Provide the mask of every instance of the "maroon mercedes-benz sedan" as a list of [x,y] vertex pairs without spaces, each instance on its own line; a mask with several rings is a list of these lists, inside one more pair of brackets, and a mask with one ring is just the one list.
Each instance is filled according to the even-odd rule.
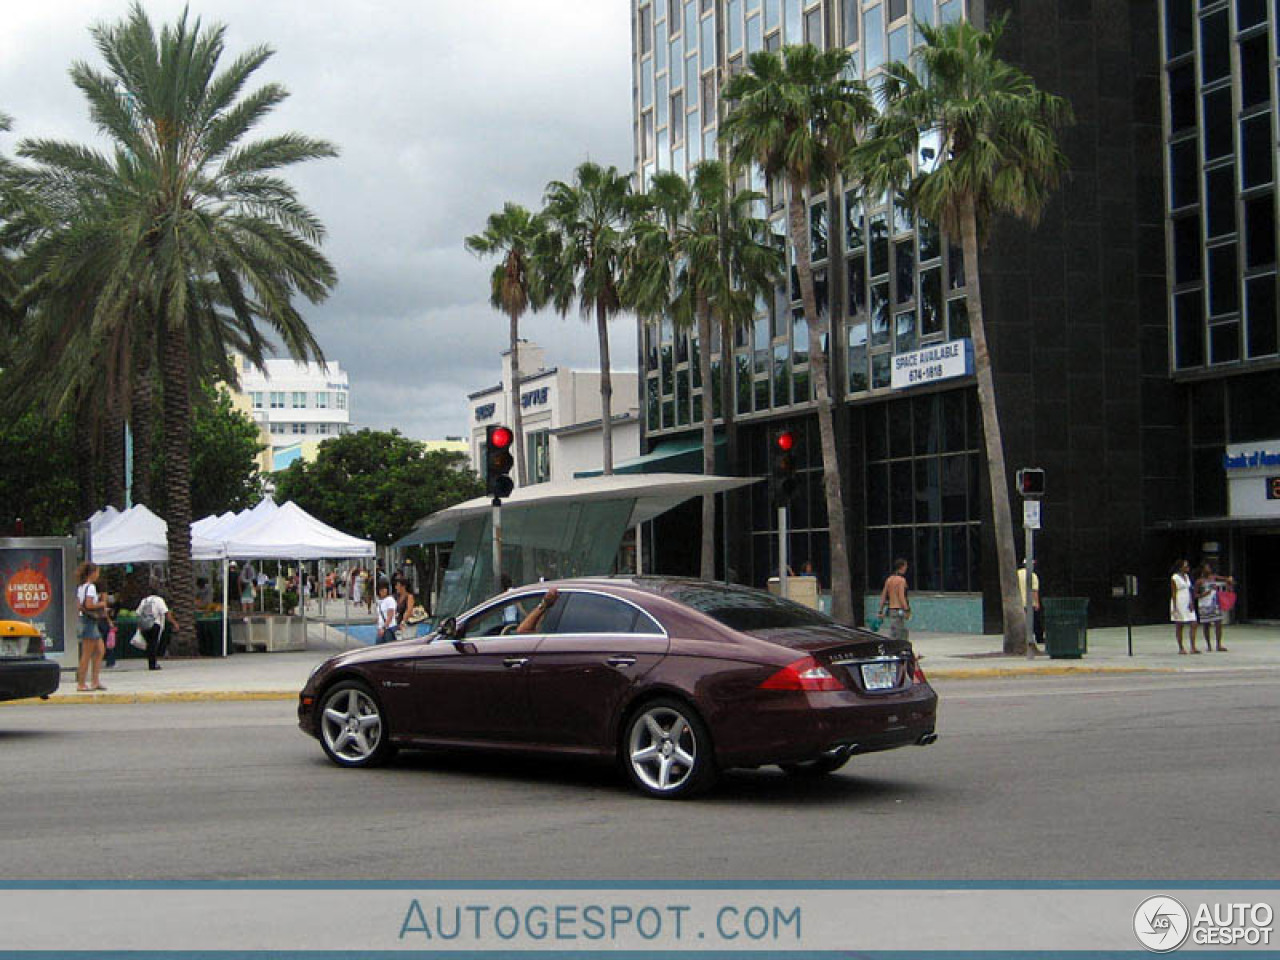
[[460,747],[558,753],[617,760],[639,790],[665,799],[690,795],[711,784],[721,769],[776,764],[797,775],[832,773],[855,754],[934,742],[937,696],[928,684],[909,645],[843,626],[816,612],[757,590],[693,580],[639,577],[628,579],[589,579],[542,583],[509,591],[442,625],[430,636],[339,654],[317,668],[300,694],[299,723],[338,765],[356,767],[378,765],[398,747]]

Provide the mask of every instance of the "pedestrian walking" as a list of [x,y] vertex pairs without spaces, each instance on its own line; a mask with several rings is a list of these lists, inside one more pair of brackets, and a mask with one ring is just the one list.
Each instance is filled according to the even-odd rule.
[[388,584],[384,581],[378,583],[377,624],[377,643],[390,643],[396,639],[397,619],[397,608],[396,599],[390,595]]
[[[1213,650],[1215,646],[1211,640],[1211,630],[1216,640],[1216,651],[1227,652],[1227,648],[1223,645],[1223,624],[1226,616],[1221,597],[1222,593],[1230,589],[1234,595],[1234,579],[1217,575],[1211,562],[1206,561],[1201,565],[1195,585],[1196,607],[1196,615],[1202,627],[1206,652]],[[1192,652],[1196,652],[1194,637],[1191,646]]]
[[407,578],[400,576],[395,579],[396,618],[397,630],[408,624],[409,618],[413,615],[416,603],[415,597],[410,588]]
[[[251,563],[246,562],[239,572],[238,581],[241,609],[243,613],[252,613],[256,596],[256,573]],[[230,567],[236,568],[233,562]]]
[[906,576],[909,566],[908,560],[899,557],[895,560],[893,572],[885,579],[880,598],[880,616],[887,618],[890,639],[907,641],[909,637],[908,621],[911,617],[911,613]]
[[1185,559],[1180,559],[1175,563],[1170,580],[1171,589],[1170,620],[1174,625],[1179,654],[1186,654],[1187,650],[1184,646],[1183,635],[1185,626],[1190,624],[1190,653],[1198,653],[1196,646],[1197,618],[1193,605],[1192,584],[1189,562]]
[[[1034,639],[1032,646],[1034,653],[1037,644],[1043,646],[1045,642],[1043,620],[1041,608],[1040,580],[1037,574],[1033,571],[1031,575],[1032,617],[1032,631]],[[1025,565],[1018,568],[1016,573],[1022,607],[1025,611],[1027,599],[1027,571]]]
[[155,671],[162,669],[157,660],[167,655],[169,634],[165,632],[166,623],[174,632],[181,628],[163,598],[157,592],[144,598],[138,605],[138,628],[145,641],[149,670]]
[[79,617],[80,656],[76,675],[77,689],[80,693],[107,690],[100,682],[100,672],[105,653],[104,639],[98,624],[106,615],[106,602],[99,597],[96,585],[100,571],[96,564],[85,562],[78,567],[77,605]]

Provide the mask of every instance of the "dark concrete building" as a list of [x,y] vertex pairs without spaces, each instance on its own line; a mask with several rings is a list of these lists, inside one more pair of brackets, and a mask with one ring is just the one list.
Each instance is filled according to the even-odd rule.
[[[869,83],[887,60],[907,58],[916,38],[913,24],[967,17],[980,25],[1007,13],[1001,53],[1073,105],[1078,122],[1062,134],[1072,171],[1035,230],[1007,219],[995,223],[980,269],[1007,465],[1044,467],[1049,477],[1038,563],[1046,594],[1088,596],[1093,623],[1122,621],[1125,602],[1112,595],[1127,573],[1140,577],[1139,616],[1152,620],[1167,614],[1169,568],[1175,556],[1215,553],[1245,581],[1245,615],[1267,615],[1246,587],[1280,561],[1280,537],[1263,537],[1280,516],[1244,520],[1227,506],[1227,445],[1280,437],[1276,416],[1275,197],[1275,10],[1256,0],[1167,0],[1167,6],[1123,0],[646,0],[633,3],[637,172],[642,182],[657,169],[684,170],[715,151],[719,85],[754,50],[798,42],[845,46]],[[875,592],[895,556],[909,558],[921,628],[990,630],[1000,621],[990,502],[975,387],[963,364],[932,383],[895,382],[894,370],[919,352],[965,343],[969,333],[960,252],[933,227],[888,198],[876,202],[840,185],[811,204],[810,223],[819,290],[833,323],[831,359],[855,592]],[[765,475],[771,437],[782,424],[797,431],[803,484],[791,516],[790,555],[814,562],[825,581],[829,532],[820,485],[821,461],[808,367],[809,334],[794,287],[780,290],[727,350],[711,343],[713,362],[733,364],[740,454],[732,471]],[[691,336],[662,323],[640,329],[647,449],[660,451],[696,431],[704,408]],[[764,484],[757,484],[727,536],[736,579],[760,586],[776,565],[776,527]],[[649,539],[657,569],[695,573],[697,514],[691,510],[658,525]],[[1213,233],[1199,214],[1201,185],[1229,163],[1245,178],[1232,181],[1230,233]],[[1199,135],[1201,113],[1230,89],[1232,115]],[[1224,121],[1238,163],[1202,151]],[[769,194],[768,212],[784,235],[781,193],[749,177],[752,186]],[[1193,173],[1177,163],[1195,137]],[[1203,85],[1206,37],[1215,79]],[[1214,285],[1230,271],[1235,298]]]

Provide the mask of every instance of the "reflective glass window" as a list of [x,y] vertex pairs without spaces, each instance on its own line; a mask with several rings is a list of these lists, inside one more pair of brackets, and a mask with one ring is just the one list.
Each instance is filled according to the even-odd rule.
[[870,272],[872,277],[878,277],[888,273],[889,268],[888,241],[888,227],[885,213],[878,213],[871,217],[870,224]]
[[906,62],[910,51],[911,41],[911,31],[909,26],[904,25],[890,31],[888,37],[888,60],[899,62]]
[[936,267],[920,273],[920,297],[921,337],[929,337],[944,333],[945,328],[941,284],[941,269]]
[[889,286],[887,282],[872,285],[870,294],[871,342],[873,347],[885,346],[890,343]]
[[1188,63],[1169,70],[1170,104],[1170,116],[1171,128],[1174,133],[1194,128],[1196,124],[1196,102],[1195,79],[1192,65]]
[[802,0],[784,0],[785,6],[785,43],[790,44],[799,44],[804,43],[803,28]]
[[857,42],[858,36],[860,0],[841,0],[842,26],[842,43],[847,46]]
[[898,313],[895,317],[895,353],[901,353],[908,352],[917,348],[918,344],[916,333],[916,314],[914,310],[909,310]]
[[725,27],[727,47],[730,53],[736,52],[742,48],[743,42],[742,10],[741,0],[728,0],[725,6]]
[[1202,242],[1200,232],[1200,221],[1198,216],[1193,215],[1174,219],[1172,235],[1173,244],[1175,283],[1180,284],[1197,281],[1202,277],[1201,260]]
[[780,25],[781,17],[781,0],[764,0],[764,28],[766,32],[770,31],[776,28]]
[[748,53],[753,53],[763,49],[763,35],[760,16],[756,16],[748,19],[746,23],[747,49]]
[[1196,203],[1199,197],[1198,180],[1199,170],[1196,155],[1196,141],[1193,139],[1176,142],[1170,146],[1170,187],[1171,207],[1177,208]]
[[639,8],[638,39],[640,52],[642,56],[650,52],[652,41],[652,9],[648,4]]
[[666,69],[669,50],[667,39],[667,23],[663,21],[657,24],[655,28],[655,45],[654,49],[655,69],[659,71]]
[[1210,238],[1232,233],[1236,230],[1235,213],[1235,184],[1234,167],[1228,166],[1206,172],[1206,215],[1207,233]]
[[915,280],[914,263],[914,240],[901,241],[894,245],[894,253],[896,297],[895,302],[899,304],[911,301],[914,295]]
[[1271,61],[1267,34],[1264,32],[1239,43],[1241,85],[1241,108],[1246,109],[1267,102],[1270,98],[1270,65]]
[[1194,12],[1191,3],[1186,0],[1173,0],[1165,4],[1166,18],[1167,56],[1171,58],[1191,51],[1193,46]]
[[805,42],[820,48],[824,46],[822,7],[817,7],[805,14],[804,30]]
[[828,255],[828,229],[827,202],[823,200],[813,205],[810,209],[810,231],[811,257],[813,261],[819,261],[825,259]]
[[878,5],[863,12],[863,43],[862,47],[865,64],[865,71],[869,73],[885,62],[884,10],[882,6]]
[[1218,364],[1235,362],[1240,359],[1240,327],[1238,322],[1233,320],[1225,323],[1214,324],[1209,327],[1210,353],[1210,364]]
[[947,301],[948,319],[948,335],[950,339],[958,339],[970,336],[970,327],[968,317],[967,302],[963,297]]
[[1204,333],[1203,294],[1199,289],[1174,296],[1174,313],[1175,367],[1181,369],[1197,367],[1204,365]]
[[865,256],[861,253],[855,255],[848,260],[847,280],[848,296],[848,315],[853,316],[861,315],[865,310],[867,305],[866,278],[866,263]]
[[1230,75],[1230,40],[1227,10],[1222,10],[1216,13],[1201,18],[1201,58],[1202,82],[1207,85]]
[[1267,8],[1266,0],[1237,0],[1237,30],[1243,30],[1266,21],[1267,13]]
[[1266,113],[1241,121],[1241,182],[1244,189],[1271,183],[1274,176],[1274,160],[1277,149],[1273,140],[1271,128],[1271,114]]
[[714,17],[707,17],[701,21],[701,29],[700,52],[703,72],[713,69],[716,64],[715,23]]
[[1246,313],[1248,336],[1248,353],[1250,357],[1272,356],[1277,353],[1277,339],[1278,309],[1276,288],[1278,278],[1274,274],[1250,279],[1246,283]]
[[1245,202],[1245,232],[1246,266],[1250,268],[1262,267],[1276,262],[1276,223],[1273,195],[1266,194],[1261,196],[1251,198]]
[[1232,154],[1232,130],[1233,126],[1232,103],[1232,90],[1226,87],[1205,95],[1203,99],[1204,103],[1204,139],[1205,145],[1204,158],[1209,161]]
[[863,247],[865,241],[865,221],[864,208],[855,190],[845,192],[845,237],[846,249],[850,251]]
[[1209,301],[1211,317],[1233,313],[1239,309],[1238,268],[1236,243],[1209,249],[1208,256]]
[[868,388],[867,350],[868,338],[868,326],[865,319],[849,323],[847,327],[849,392],[861,392]]

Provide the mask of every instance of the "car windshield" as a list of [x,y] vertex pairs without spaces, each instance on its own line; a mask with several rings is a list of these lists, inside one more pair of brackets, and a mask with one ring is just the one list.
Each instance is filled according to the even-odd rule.
[[736,590],[689,585],[679,587],[668,594],[674,600],[704,613],[730,629],[746,632],[831,625],[832,621],[817,611],[761,591]]

